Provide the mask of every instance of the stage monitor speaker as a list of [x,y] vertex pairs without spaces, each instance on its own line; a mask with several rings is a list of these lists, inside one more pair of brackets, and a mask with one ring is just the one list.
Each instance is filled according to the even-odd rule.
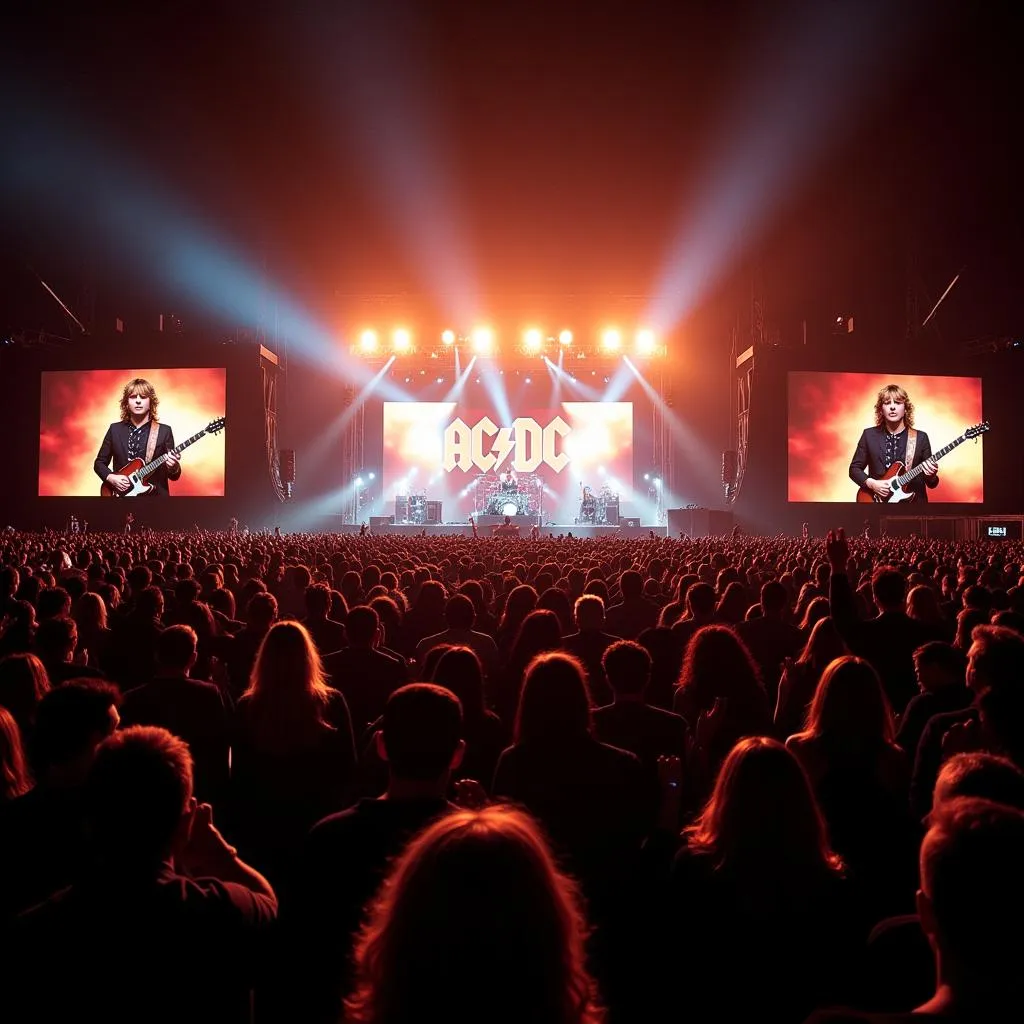
[[289,484],[295,483],[295,451],[291,449],[281,449],[279,452],[279,463],[281,479],[282,483]]
[[730,533],[733,527],[733,515],[732,511],[701,508],[685,508],[683,509],[668,509],[667,514],[668,535],[677,539],[682,533],[691,537],[722,536]]
[[621,525],[627,528],[639,528],[641,525],[641,521],[640,517],[624,517],[620,522]]
[[394,523],[405,523],[409,521],[409,502],[408,495],[403,495],[395,497],[395,506]]
[[442,521],[442,502],[438,500],[428,500],[426,503],[426,522],[429,524],[440,524]]
[[618,525],[620,521],[619,511],[621,506],[616,502],[609,502],[605,508],[605,521],[607,525]]
[[369,516],[369,525],[371,532],[376,532],[380,531],[386,526],[393,525],[395,521],[395,516]]

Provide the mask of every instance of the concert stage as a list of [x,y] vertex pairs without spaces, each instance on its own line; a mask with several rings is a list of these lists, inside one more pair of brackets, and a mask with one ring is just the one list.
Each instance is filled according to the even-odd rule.
[[[574,538],[598,539],[603,538],[631,539],[648,537],[653,533],[655,537],[662,538],[667,535],[665,526],[597,526],[570,524],[547,524],[540,527],[540,538],[545,539],[572,534]],[[473,537],[472,527],[467,524],[448,523],[444,524],[384,524],[371,531],[373,536],[435,536],[448,535]],[[360,529],[358,525],[346,525],[326,527],[330,532],[358,535]],[[520,538],[529,538],[535,517],[514,517],[529,520],[529,525],[520,530]],[[484,528],[478,524],[478,537],[482,540],[492,538],[492,527]],[[504,522],[502,517],[489,517],[498,519],[498,525]]]

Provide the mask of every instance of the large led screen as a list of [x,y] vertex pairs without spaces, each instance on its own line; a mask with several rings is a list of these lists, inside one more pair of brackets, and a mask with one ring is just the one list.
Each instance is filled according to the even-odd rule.
[[495,409],[452,402],[387,402],[383,404],[383,497],[386,508],[394,508],[395,499],[415,497],[442,502],[444,521],[464,521],[473,514],[538,514],[544,522],[571,523],[589,518],[582,504],[592,499],[599,504],[618,497],[625,503],[632,495],[633,463],[633,405],[628,402],[565,402],[546,408],[520,408],[504,419]]
[[[928,451],[940,455],[935,487],[925,486],[925,475],[920,472],[887,499],[908,497],[893,504],[914,504],[925,500],[933,502],[981,503],[984,499],[982,382],[981,378],[863,373],[791,372],[788,381],[788,499],[792,502],[852,502],[863,489],[852,477],[862,471],[876,481],[892,471],[893,453],[903,453],[911,435],[895,437],[907,427],[916,432],[913,466],[904,468],[912,472]],[[895,418],[887,425],[885,409],[879,407],[881,394],[892,385],[906,395],[903,422]]]
[[[109,430],[117,434],[129,428],[122,420],[121,400],[127,384],[137,377],[150,382],[158,399],[157,416],[159,423],[169,428],[175,448],[193,437],[197,438],[180,452],[182,476],[167,483],[170,496],[223,496],[225,484],[225,431],[210,431],[225,414],[226,376],[225,368],[194,368],[186,369],[134,369],[43,372],[41,379],[40,447],[38,490],[40,496],[98,496],[103,482],[96,464]],[[123,468],[116,453],[124,444],[112,446],[107,465],[114,474]]]

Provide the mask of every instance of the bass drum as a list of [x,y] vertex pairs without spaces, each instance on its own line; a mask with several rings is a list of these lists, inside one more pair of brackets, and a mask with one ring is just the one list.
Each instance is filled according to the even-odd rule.
[[507,516],[526,515],[530,513],[530,496],[522,492],[513,493],[499,493],[492,495],[488,501],[486,510],[487,514]]

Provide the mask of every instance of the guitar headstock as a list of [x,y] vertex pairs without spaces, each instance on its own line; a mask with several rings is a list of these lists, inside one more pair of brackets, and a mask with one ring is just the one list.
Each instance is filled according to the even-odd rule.
[[966,429],[964,435],[966,439],[973,439],[990,430],[990,424],[988,421],[984,421]]
[[221,417],[211,421],[206,428],[206,433],[215,435],[221,431],[226,426],[226,418]]

